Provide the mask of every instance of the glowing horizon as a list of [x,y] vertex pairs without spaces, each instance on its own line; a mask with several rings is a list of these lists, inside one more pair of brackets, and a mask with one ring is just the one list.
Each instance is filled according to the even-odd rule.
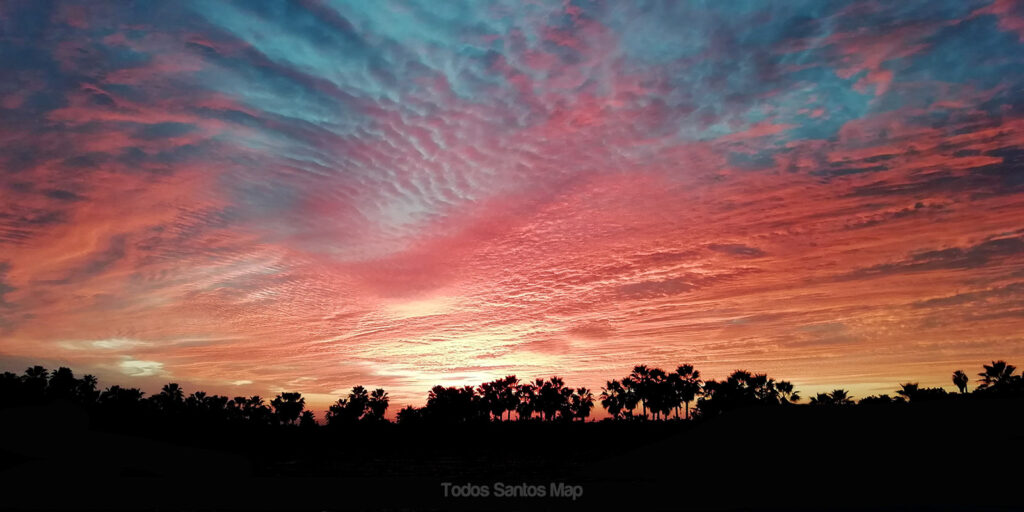
[[691,362],[709,379],[743,368],[793,382],[803,396],[840,387],[858,396],[893,392],[901,381],[953,389],[949,374],[1000,359],[1020,365],[1024,340],[1024,7],[1010,0],[922,2],[685,2],[658,4],[583,2],[491,3],[189,2],[134,6],[9,4],[0,9],[0,175],[0,369],[20,372],[31,363],[65,367],[154,393],[166,382],[229,396],[299,391],[318,412],[356,385],[389,390],[393,413],[406,404],[421,405],[431,385],[474,385],[513,373],[524,380],[554,375],[594,391],[639,363],[669,369]]

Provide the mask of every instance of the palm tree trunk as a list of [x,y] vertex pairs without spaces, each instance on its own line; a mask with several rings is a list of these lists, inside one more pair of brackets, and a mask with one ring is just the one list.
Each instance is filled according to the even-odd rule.
[[688,421],[689,419],[689,402],[685,402],[686,411],[686,415],[685,417]]

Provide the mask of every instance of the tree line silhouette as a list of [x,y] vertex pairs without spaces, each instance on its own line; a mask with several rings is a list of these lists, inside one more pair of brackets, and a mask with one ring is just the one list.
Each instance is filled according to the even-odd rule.
[[[793,383],[738,369],[723,380],[704,380],[694,366],[684,363],[671,372],[639,364],[624,378],[607,381],[598,396],[585,387],[571,388],[558,376],[525,382],[512,375],[474,386],[435,386],[429,391],[424,407],[407,406],[396,413],[397,424],[458,424],[494,421],[574,422],[588,420],[597,400],[609,413],[608,421],[687,420],[714,417],[727,411],[750,406],[790,406],[802,400]],[[259,395],[230,397],[197,391],[187,395],[177,383],[168,383],[157,393],[148,397],[140,389],[113,385],[100,391],[97,378],[89,374],[77,379],[70,368],[61,367],[52,372],[41,366],[32,366],[21,375],[10,372],[0,374],[0,408],[38,405],[60,401],[84,405],[90,412],[113,423],[132,423],[132,418],[154,417],[188,423],[309,428],[319,427],[313,412],[305,408],[305,399],[299,392],[283,392],[268,401]],[[983,365],[974,390],[968,391],[970,378],[962,369],[952,373],[952,382],[959,392],[951,393],[942,388],[923,388],[912,382],[900,384],[893,397],[887,394],[865,397],[856,402],[844,388],[810,397],[810,406],[867,406],[979,397],[1024,397],[1024,378],[1003,360]],[[329,406],[324,419],[326,427],[391,422],[385,417],[391,401],[385,389],[369,390],[362,386],[354,386],[348,395]]]

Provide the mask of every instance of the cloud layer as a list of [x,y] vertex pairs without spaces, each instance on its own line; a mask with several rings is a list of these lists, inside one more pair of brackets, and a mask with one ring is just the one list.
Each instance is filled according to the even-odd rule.
[[125,6],[14,1],[0,11],[0,320],[0,351],[12,371],[28,360],[67,365],[145,387],[172,380],[220,393],[303,391],[318,405],[355,384],[388,387],[397,404],[420,403],[433,383],[471,384],[510,373],[532,378],[556,373],[594,389],[640,362],[668,366],[690,361],[714,378],[738,367],[771,372],[809,391],[835,385],[863,394],[891,390],[901,378],[948,386],[948,373],[992,359],[1024,357],[1024,8],[1014,1],[764,2],[186,2]]

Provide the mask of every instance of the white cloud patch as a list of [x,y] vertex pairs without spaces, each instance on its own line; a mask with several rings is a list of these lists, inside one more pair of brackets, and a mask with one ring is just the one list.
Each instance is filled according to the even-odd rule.
[[119,368],[123,374],[134,377],[144,377],[162,375],[164,374],[163,363],[155,361],[136,360],[131,358],[127,358],[119,363]]
[[128,338],[108,338],[110,339],[96,340],[65,341],[58,343],[63,348],[73,350],[84,350],[88,349],[95,350],[121,350],[149,344],[144,341]]

